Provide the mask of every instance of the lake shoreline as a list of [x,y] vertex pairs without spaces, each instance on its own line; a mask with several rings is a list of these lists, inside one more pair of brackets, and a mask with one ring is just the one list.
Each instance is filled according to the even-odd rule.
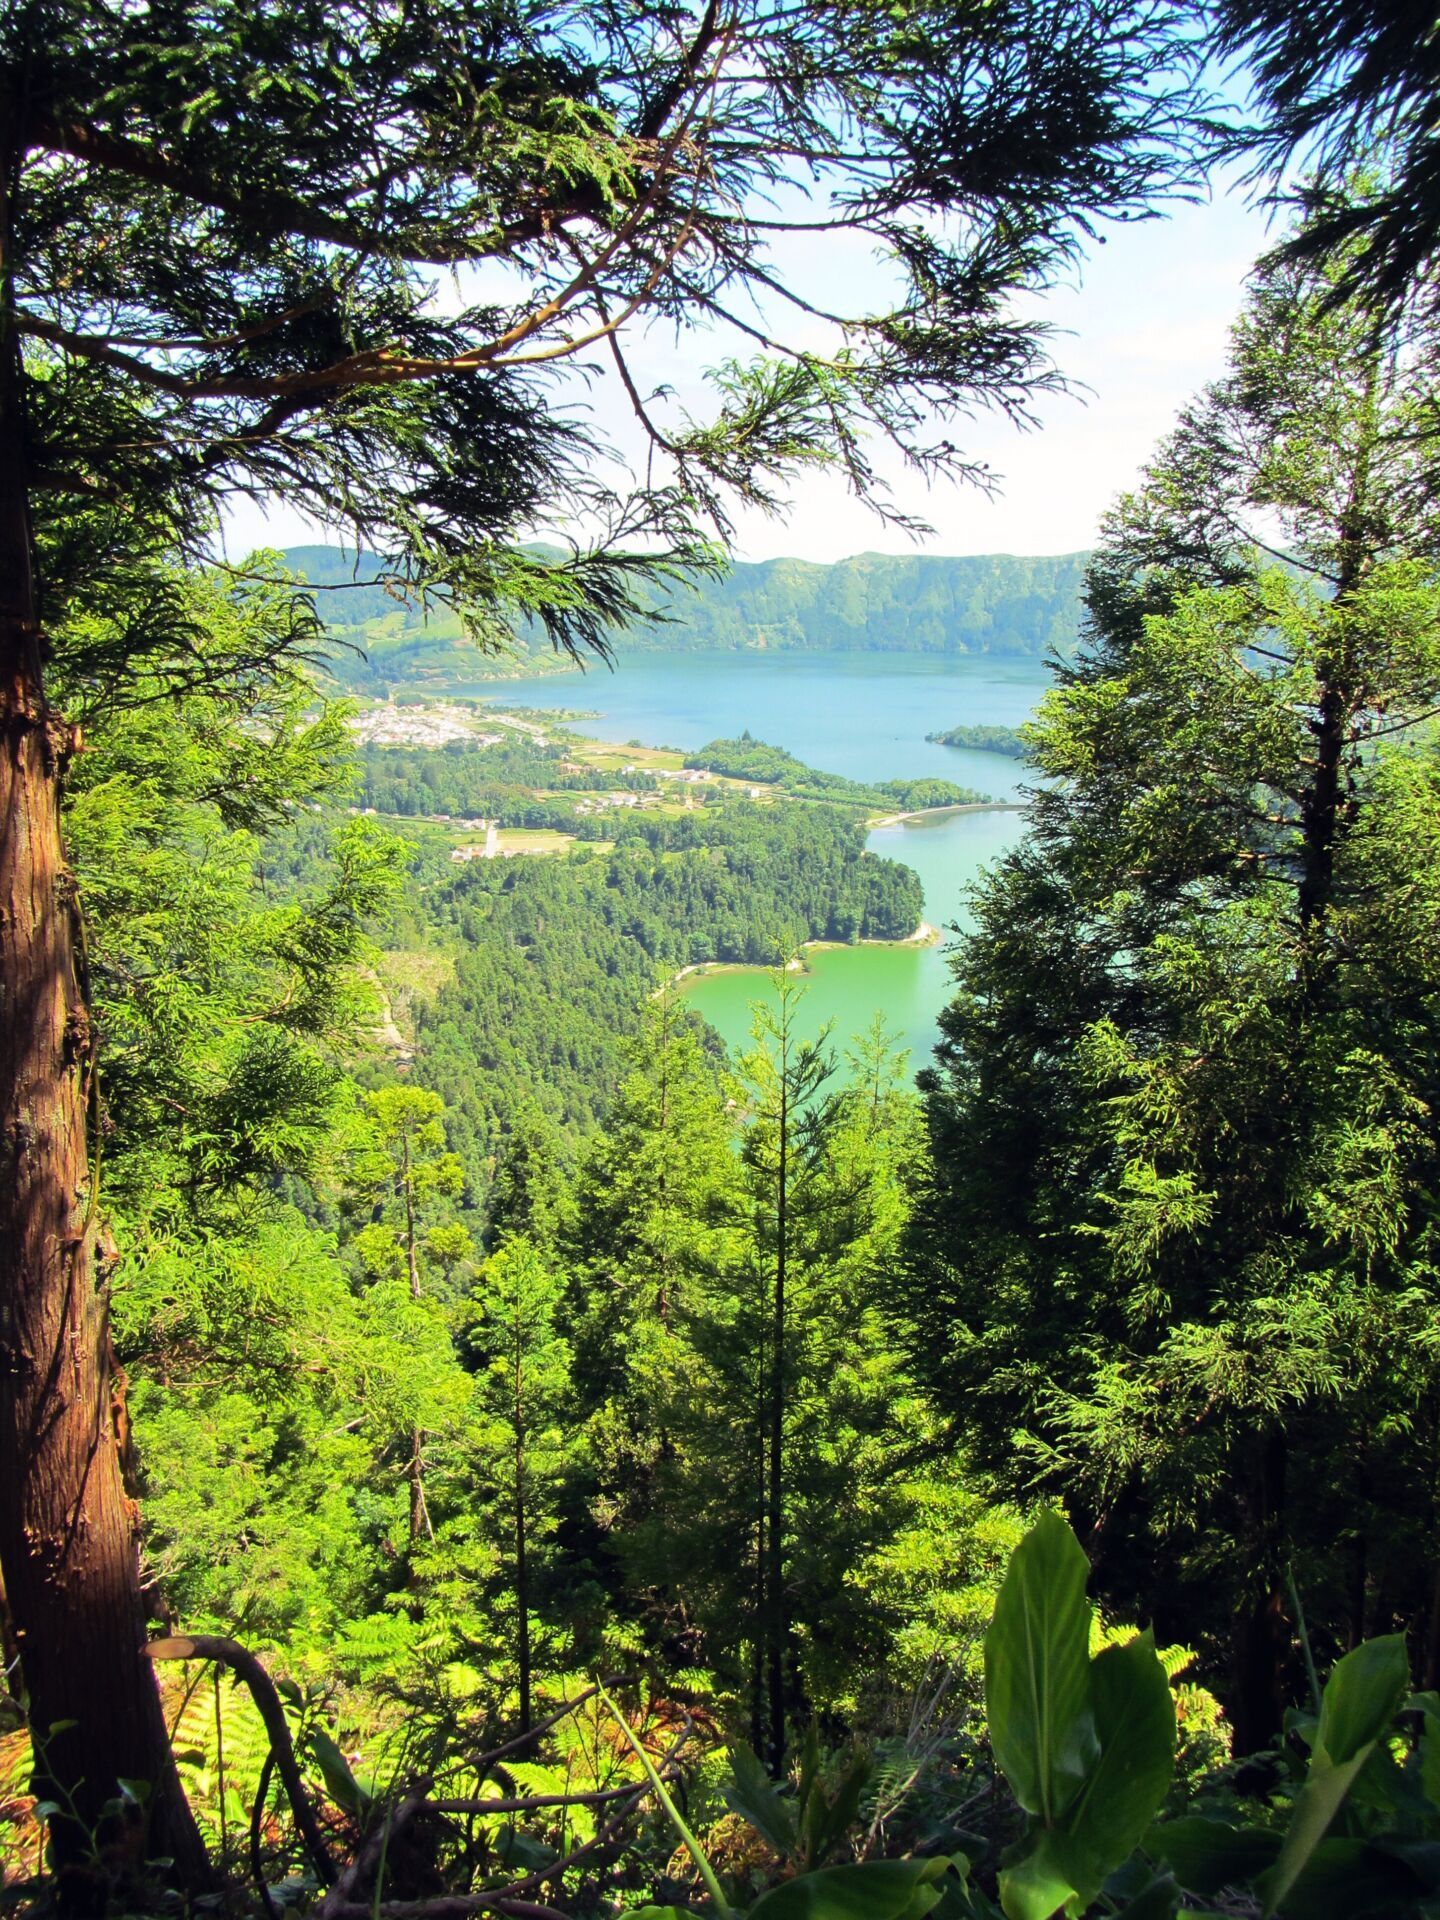
[[919,809],[867,818],[865,825],[871,831],[896,826],[912,820],[933,818],[944,815],[1008,812],[1024,812],[1028,803],[1020,800],[1000,801],[984,800]]
[[[784,965],[787,972],[808,972],[802,956],[812,951],[850,951],[863,947],[899,950],[932,947],[940,944],[943,938],[942,930],[923,918],[914,931],[907,936],[891,939],[869,937],[851,941],[816,939],[802,942],[795,955]],[[778,970],[764,963],[746,962],[724,962],[711,960],[688,964],[672,975],[657,992],[665,992],[686,978],[736,973],[770,973]]]

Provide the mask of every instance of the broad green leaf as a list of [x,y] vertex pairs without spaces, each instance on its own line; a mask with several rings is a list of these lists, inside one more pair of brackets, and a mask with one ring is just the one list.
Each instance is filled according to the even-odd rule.
[[1422,1715],[1422,1722],[1418,1746],[1418,1779],[1420,1791],[1432,1807],[1440,1807],[1440,1693],[1429,1691],[1411,1695],[1405,1703],[1405,1711]]
[[1176,1881],[1169,1873],[1151,1878],[1151,1882],[1119,1909],[1118,1920],[1173,1920],[1179,1892]]
[[1297,1920],[1365,1920],[1365,1915],[1388,1920],[1420,1913],[1419,1900],[1429,1888],[1412,1864],[1389,1850],[1358,1838],[1327,1838],[1315,1849],[1284,1903],[1283,1914]]
[[804,1811],[803,1823],[806,1861],[818,1866],[858,1816],[861,1797],[872,1768],[871,1756],[862,1749],[855,1749],[837,1785],[833,1799],[827,1799],[818,1772],[813,1780]]
[[1409,1685],[1408,1657],[1403,1635],[1388,1635],[1365,1642],[1337,1662],[1323,1691],[1317,1743],[1334,1766],[1341,1766],[1379,1739],[1391,1722]]
[[345,1811],[354,1814],[361,1814],[369,1804],[370,1797],[355,1778],[343,1754],[331,1736],[321,1728],[315,1728],[309,1736],[309,1746],[332,1800]]
[[729,1809],[742,1817],[784,1858],[792,1857],[798,1848],[793,1801],[783,1797],[750,1747],[742,1742],[729,1751],[733,1780],[721,1788],[721,1798]]
[[1008,1920],[1051,1920],[1077,1893],[1058,1852],[1055,1835],[1050,1831],[1040,1835],[1037,1845],[1016,1865],[1002,1869],[998,1877],[1002,1909]]
[[1297,1801],[1275,1866],[1261,1876],[1256,1885],[1264,1900],[1263,1913],[1267,1920],[1279,1910],[1325,1836],[1354,1779],[1371,1751],[1368,1747],[1341,1768],[1324,1763],[1313,1765]]
[[819,1778],[821,1761],[818,1731],[813,1718],[807,1727],[803,1743],[797,1781],[798,1825],[803,1835]]
[[1377,1842],[1373,1850],[1401,1862],[1413,1875],[1417,1884],[1432,1896],[1440,1891],[1440,1841],[1412,1840],[1390,1840]]
[[947,1855],[932,1858],[863,1862],[828,1868],[797,1877],[763,1894],[748,1911],[748,1920],[922,1920],[941,1899],[941,1879],[955,1865]]
[[1168,1864],[1188,1891],[1207,1897],[1227,1886],[1245,1883],[1275,1864],[1281,1845],[1281,1834],[1260,1828],[1238,1828],[1214,1819],[1190,1816],[1152,1827],[1144,1838],[1145,1851]]
[[1099,1752],[1091,1703],[1089,1640],[1091,1610],[1084,1595],[1089,1565],[1071,1529],[1058,1513],[1047,1513],[1031,1528],[1012,1556],[985,1641],[985,1688],[987,1716],[994,1754],[1020,1806],[1051,1826],[1068,1806]]
[[507,1867],[527,1873],[538,1871],[551,1865],[558,1856],[554,1848],[507,1827],[497,1836],[494,1850]]
[[1409,1685],[1408,1661],[1402,1636],[1394,1635],[1364,1643],[1336,1664],[1325,1689],[1315,1745],[1305,1784],[1298,1797],[1276,1866],[1263,1876],[1260,1886],[1267,1918],[1281,1907],[1322,1841],[1354,1782],[1389,1725]]
[[1169,1685],[1148,1630],[1127,1643],[1108,1646],[1092,1661],[1090,1669],[1094,1721],[1101,1752],[1059,1826],[1060,1854],[1079,1894],[1087,1901],[1094,1897],[1107,1877],[1129,1857],[1142,1840],[1174,1777],[1175,1711]]
[[1421,1791],[1432,1806],[1440,1807],[1440,1721],[1427,1715],[1419,1741],[1419,1770]]

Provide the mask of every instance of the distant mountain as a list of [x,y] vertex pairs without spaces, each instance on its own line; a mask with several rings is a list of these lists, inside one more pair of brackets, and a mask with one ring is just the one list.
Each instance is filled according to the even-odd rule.
[[[678,592],[663,609],[669,616],[616,636],[620,652],[699,650],[844,650],[1037,655],[1073,647],[1078,634],[1081,586],[1087,554],[1040,557],[997,555],[957,557],[861,555],[828,565],[786,559],[736,565],[722,580],[703,583],[695,594]],[[495,672],[463,643],[455,615],[435,610],[427,618],[373,583],[377,562],[322,545],[290,549],[283,558],[316,586],[345,589],[319,595],[321,613],[337,637],[362,648],[370,659],[337,662],[338,677],[366,691],[391,686],[439,686]],[[545,642],[520,642],[530,668],[550,654]]]
[[736,565],[727,576],[671,601],[673,625],[637,631],[623,640],[624,647],[675,646],[746,649],[857,650],[1029,654],[1072,647],[1077,637],[1085,553],[1039,558],[999,555],[956,557],[861,555],[827,565],[789,559]]

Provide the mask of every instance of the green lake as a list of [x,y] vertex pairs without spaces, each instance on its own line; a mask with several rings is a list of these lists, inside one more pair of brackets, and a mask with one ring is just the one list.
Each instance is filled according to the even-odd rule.
[[[1025,773],[1017,762],[996,755],[948,748],[926,741],[925,734],[960,724],[1017,725],[1029,716],[1050,681],[1044,662],[1030,657],[847,652],[821,653],[728,652],[620,655],[615,671],[553,676],[482,689],[489,698],[520,700],[535,707],[584,706],[597,714],[575,730],[600,738],[693,749],[710,739],[749,731],[816,766],[865,781],[938,774],[1004,801],[1015,797]],[[943,946],[861,946],[810,950],[802,1023],[814,1032],[831,1019],[840,1050],[880,1012],[911,1054],[911,1071],[926,1063],[951,983]],[[872,853],[900,859],[916,869],[924,887],[926,919],[941,930],[966,923],[963,895],[980,870],[1012,846],[1024,831],[1021,812],[1003,811],[937,813],[875,830],[867,842]],[[687,997],[734,1050],[747,1045],[752,1002],[768,988],[764,971],[726,968],[690,976],[683,986]]]

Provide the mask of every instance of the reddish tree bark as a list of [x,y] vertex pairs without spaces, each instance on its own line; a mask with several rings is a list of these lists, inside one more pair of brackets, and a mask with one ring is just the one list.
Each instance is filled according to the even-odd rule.
[[[89,1022],[75,962],[76,904],[60,841],[59,803],[68,732],[46,704],[31,545],[21,364],[11,297],[9,243],[17,154],[0,152],[0,1463],[0,1561],[37,1749],[36,1791],[74,1811],[53,1828],[60,1865],[80,1870],[94,1834],[114,1846],[173,1858],[178,1878],[193,1886],[207,1878],[206,1855],[175,1773],[153,1670],[144,1654],[135,1513],[123,1487],[118,1430],[124,1401],[111,1360],[105,1288],[96,1255],[96,1211],[87,1146],[86,1109],[93,1063]],[[106,1834],[103,1810],[123,1778],[149,1784],[150,1824],[143,1843],[118,1828]]]

